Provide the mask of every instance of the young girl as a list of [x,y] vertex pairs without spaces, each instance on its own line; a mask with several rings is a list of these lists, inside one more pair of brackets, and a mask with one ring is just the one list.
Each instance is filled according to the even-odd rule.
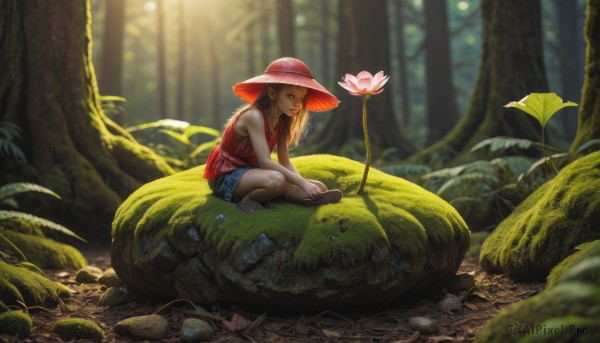
[[[290,58],[281,58],[271,63],[262,75],[250,79],[233,86],[233,92],[249,103],[236,111],[228,121],[220,144],[213,149],[207,160],[204,175],[214,194],[228,201],[237,202],[239,208],[247,212],[254,212],[270,206],[270,200],[280,197],[285,200],[307,205],[335,203],[341,201],[342,193],[338,190],[330,190],[320,181],[304,179],[289,160],[288,149],[297,145],[304,134],[308,117],[308,111],[326,111],[337,107],[339,101],[314,79],[308,67],[298,59]],[[276,145],[278,162],[271,160],[271,153]]]

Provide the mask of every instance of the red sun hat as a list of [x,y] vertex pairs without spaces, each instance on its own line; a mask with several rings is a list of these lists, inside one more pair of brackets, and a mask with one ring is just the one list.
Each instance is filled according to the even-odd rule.
[[249,103],[253,103],[268,85],[276,83],[295,85],[307,88],[306,105],[308,111],[327,111],[336,108],[340,101],[314,79],[310,70],[305,63],[295,58],[285,57],[273,61],[266,69],[263,75],[257,76],[237,84],[233,88],[233,92],[245,101]]

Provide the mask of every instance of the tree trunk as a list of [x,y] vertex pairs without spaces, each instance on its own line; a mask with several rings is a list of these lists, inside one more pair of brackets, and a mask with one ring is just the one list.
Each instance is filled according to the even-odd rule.
[[122,70],[123,48],[124,19],[125,11],[125,0],[106,0],[106,15],[104,23],[104,30],[102,46],[102,54],[100,74],[100,82],[99,86],[101,94],[122,96]]
[[[382,0],[371,1],[355,0],[345,0],[339,2],[339,19],[337,65],[337,75],[356,74],[362,70],[366,70],[372,73],[384,71],[387,75],[390,71],[390,62],[388,29],[388,23],[386,13],[386,2]],[[319,143],[315,142],[315,150],[324,152],[340,153],[345,145],[364,141],[362,122],[361,105],[362,101],[361,97],[352,96],[339,87],[335,87],[338,97],[341,101],[340,105],[331,115],[324,126],[322,134],[318,135]],[[415,151],[412,144],[406,140],[400,131],[394,115],[391,98],[393,92],[389,83],[383,93],[370,97],[368,104],[368,128],[371,137],[374,159],[384,149],[393,147],[399,150],[397,156],[405,156]]]
[[600,0],[588,0],[586,13],[587,17],[584,30],[585,37],[587,45],[586,54],[586,63],[583,90],[579,111],[578,128],[575,138],[571,146],[572,152],[588,140],[600,138]]
[[[540,139],[540,126],[529,116],[515,109],[506,109],[502,106],[513,100],[519,100],[529,93],[536,92],[547,92],[547,86],[543,58],[540,5],[539,0],[524,1],[518,0],[505,0],[501,1],[483,0],[482,5],[483,24],[482,57],[478,78],[469,108],[452,131],[435,144],[410,157],[409,161],[430,164],[438,167],[470,160],[477,157],[469,151],[472,146],[486,138],[503,135],[519,138]],[[527,18],[527,20],[517,20],[513,18]]]
[[214,38],[214,26],[210,14],[206,13],[206,23],[205,38],[208,42],[210,65],[212,96],[213,103],[212,104],[212,111],[213,127],[220,127],[223,125],[222,118],[220,98],[221,97],[220,84],[220,74],[217,50],[217,42]]
[[330,35],[330,31],[329,27],[330,23],[330,0],[321,0],[321,25],[322,29],[321,34],[321,39],[320,43],[321,47],[321,58],[322,83],[326,87],[330,87],[330,55],[329,42],[331,38]]
[[452,78],[450,48],[449,44],[450,38],[448,26],[447,9],[446,1],[432,0],[424,0],[425,33],[425,63],[426,85],[428,141],[433,143],[451,130],[458,120],[458,111]]
[[[92,235],[108,238],[113,217],[122,200],[142,184],[171,173],[172,169],[159,157],[150,150],[138,144],[128,133],[105,116],[99,103],[99,94],[91,56],[91,22],[89,1],[65,1],[55,0],[35,1],[5,0],[0,3],[0,64],[2,68],[0,83],[0,120],[14,123],[23,129],[22,147],[35,173],[25,180],[23,174],[13,175],[13,180],[36,182],[58,193],[63,199],[43,206],[43,214],[78,231],[85,231],[84,238]],[[16,167],[3,165],[5,176],[15,172]]]
[[157,0],[156,4],[157,6],[156,10],[158,27],[157,30],[157,57],[158,65],[157,63],[158,83],[159,117],[164,120],[167,116],[167,102],[166,79],[165,53],[164,34],[164,15],[163,0]]
[[295,18],[293,7],[292,0],[277,0],[277,20],[280,57],[295,57],[296,55],[294,39],[295,40],[294,28]]
[[185,30],[186,23],[185,18],[185,7],[184,0],[179,0],[178,17],[179,15],[178,32],[178,46],[179,50],[178,54],[177,77],[176,113],[178,120],[185,120],[185,103],[184,99],[185,91],[185,59],[186,53]]
[[[254,33],[255,27],[255,22],[251,22],[246,29],[246,40],[247,46],[246,50],[247,56],[247,75],[249,78],[256,75],[255,48],[255,37]],[[252,1],[247,1],[247,13],[252,13],[255,7]]]
[[400,90],[403,124],[406,126],[410,124],[411,117],[409,85],[408,78],[406,53],[406,49],[404,37],[405,33],[404,31],[405,25],[403,10],[404,8],[404,0],[397,0],[395,4],[396,32],[397,42],[396,40],[398,55],[398,68],[399,74],[397,77],[400,81]]
[[[582,73],[578,51],[579,37],[581,33],[581,28],[578,24],[577,17],[577,1],[573,1],[555,0],[555,9],[558,23],[557,27],[559,47],[558,52],[560,71],[560,81],[562,91],[560,95],[565,101],[578,101],[581,95]],[[561,120],[563,129],[570,140],[574,136],[577,129],[577,108],[573,107],[569,107],[560,111],[557,115]]]
[[[260,48],[261,54],[262,65],[265,69],[271,61],[270,58],[270,49],[271,45],[269,37],[270,12],[269,10],[268,10],[264,10],[260,22],[260,26],[261,46]],[[269,6],[264,4],[261,6]]]

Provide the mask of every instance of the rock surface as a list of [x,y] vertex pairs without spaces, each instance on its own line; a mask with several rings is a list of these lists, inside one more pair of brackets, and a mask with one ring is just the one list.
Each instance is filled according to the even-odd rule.
[[159,315],[147,315],[143,316],[137,316],[128,318],[117,323],[113,328],[115,332],[121,335],[128,336],[137,340],[159,340],[166,337],[169,329],[167,320]]
[[600,239],[600,232],[597,228],[600,219],[600,152],[594,152],[575,161],[563,168],[556,177],[540,187],[517,207],[492,233],[483,244],[480,256],[481,265],[488,273],[505,273],[518,280],[528,281],[533,280],[545,280],[551,269],[568,256],[577,245],[587,242]]
[[275,208],[250,214],[240,211],[235,205],[213,196],[202,176],[203,166],[164,178],[145,185],[131,195],[118,210],[113,225],[112,265],[121,279],[139,292],[207,303],[218,299],[256,304],[314,306],[386,302],[412,290],[426,291],[441,288],[456,272],[469,245],[470,233],[464,221],[454,208],[440,198],[412,183],[371,169],[364,193],[357,197],[355,192],[362,177],[363,164],[327,154],[294,158],[293,163],[305,178],[321,180],[331,188],[340,188],[345,196],[339,204],[308,207],[285,202],[275,202]]

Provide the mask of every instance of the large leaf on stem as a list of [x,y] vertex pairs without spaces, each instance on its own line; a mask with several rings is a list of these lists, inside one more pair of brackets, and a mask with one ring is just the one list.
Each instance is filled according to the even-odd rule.
[[565,102],[553,92],[551,93],[531,93],[519,101],[513,101],[503,106],[508,108],[515,107],[527,113],[537,119],[544,128],[550,118],[559,110],[566,107],[575,106],[579,105],[571,101]]

